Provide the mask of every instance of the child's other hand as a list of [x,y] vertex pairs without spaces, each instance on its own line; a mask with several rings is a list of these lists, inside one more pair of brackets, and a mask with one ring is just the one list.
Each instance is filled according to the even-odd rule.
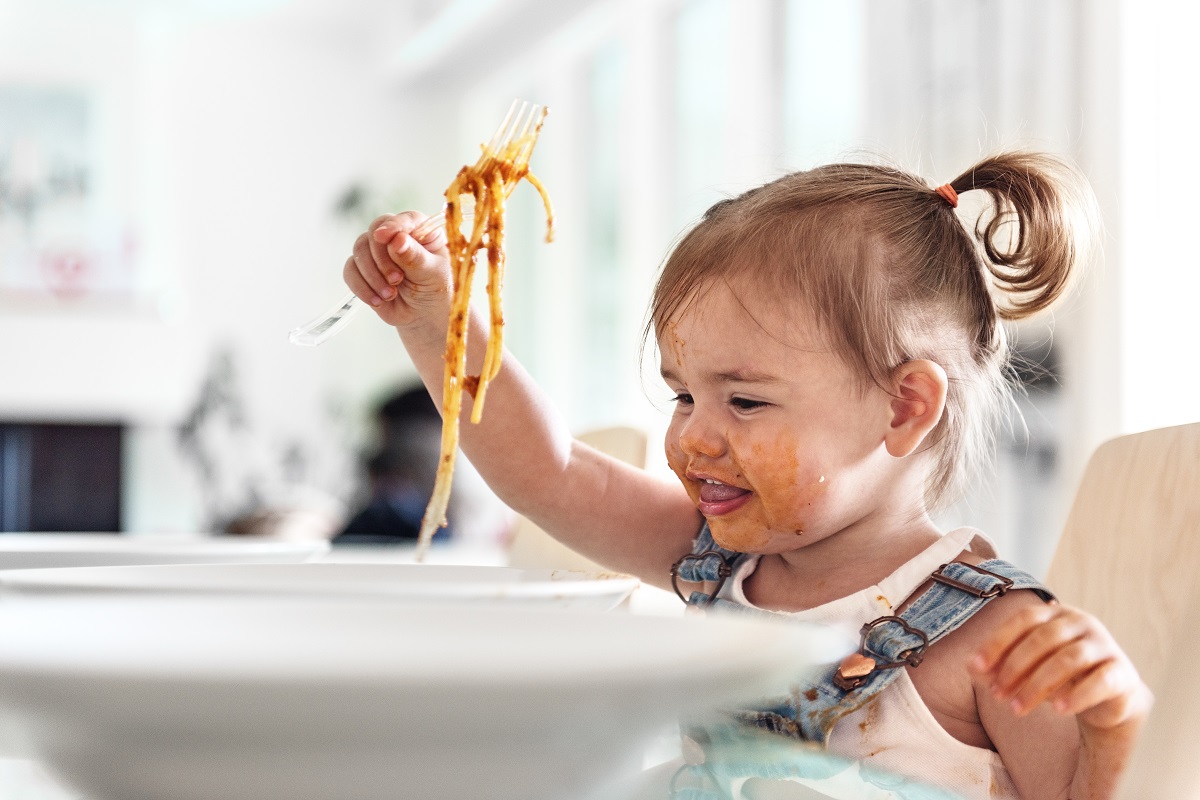
[[989,685],[997,700],[1008,701],[1015,714],[1022,716],[1046,702],[1060,714],[1077,716],[1079,724],[1096,732],[1114,729],[1129,723],[1139,725],[1149,712],[1153,696],[1138,675],[1137,670],[1100,621],[1089,615],[1067,605],[1041,604],[1025,606],[1002,623],[979,650],[969,668]]
[[403,327],[421,319],[427,314],[435,314],[443,328],[446,322],[451,282],[444,230],[439,225],[418,239],[410,235],[426,218],[417,212],[405,212],[379,217],[355,241],[351,257],[347,259],[343,272],[345,281],[354,294],[373,308],[384,321],[394,326]]

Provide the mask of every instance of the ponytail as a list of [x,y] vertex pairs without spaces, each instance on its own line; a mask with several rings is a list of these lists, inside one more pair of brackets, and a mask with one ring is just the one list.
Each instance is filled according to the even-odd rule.
[[988,194],[992,212],[980,216],[974,231],[994,286],[1006,298],[995,305],[998,316],[1004,320],[1021,320],[1053,305],[1070,287],[1088,253],[1098,218],[1095,198],[1080,175],[1064,161],[1043,153],[1015,152],[988,157],[954,179],[949,185],[957,194],[978,190]]

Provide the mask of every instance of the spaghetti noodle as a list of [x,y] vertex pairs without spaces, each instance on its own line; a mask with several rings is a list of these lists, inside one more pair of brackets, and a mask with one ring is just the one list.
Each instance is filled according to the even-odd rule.
[[[540,108],[532,129],[494,149],[486,144],[477,164],[464,166],[446,190],[445,225],[453,285],[453,291],[446,343],[442,406],[443,425],[439,462],[434,489],[419,532],[416,559],[421,561],[436,530],[445,525],[458,444],[463,391],[473,395],[471,423],[480,422],[487,390],[499,371],[503,352],[503,318],[501,298],[505,267],[504,223],[507,197],[522,179],[527,180],[541,195],[547,220],[546,242],[553,241],[553,211],[548,194],[539,180],[529,170],[529,159],[548,110]],[[465,374],[470,301],[477,253],[485,249],[488,267],[489,333],[479,376]],[[469,237],[463,233],[463,197],[473,202],[473,221]]]

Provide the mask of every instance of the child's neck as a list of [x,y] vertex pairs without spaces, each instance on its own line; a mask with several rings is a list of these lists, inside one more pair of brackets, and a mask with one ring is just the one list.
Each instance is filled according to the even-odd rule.
[[799,549],[783,553],[762,556],[754,572],[747,580],[743,588],[749,601],[758,607],[778,611],[798,611],[816,607],[846,596],[878,583],[939,539],[942,533],[925,514],[911,521],[886,525],[860,524]]

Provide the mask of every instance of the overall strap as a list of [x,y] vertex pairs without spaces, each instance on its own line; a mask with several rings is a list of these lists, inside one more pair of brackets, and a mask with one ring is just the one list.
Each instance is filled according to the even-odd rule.
[[[806,740],[826,743],[837,720],[865,706],[900,676],[903,667],[920,665],[929,646],[965,623],[968,619],[990,601],[1014,589],[1031,589],[1049,603],[1055,598],[1038,580],[1007,562],[995,558],[975,566],[960,562],[943,563],[931,576],[934,583],[898,615],[884,616],[866,623],[861,630],[861,647],[837,665],[830,666],[808,685],[797,688],[792,695],[771,708],[737,712],[734,716],[759,728]],[[718,601],[718,607],[727,608],[727,601]]]
[[991,600],[1015,589],[1031,589],[1048,603],[1055,598],[1038,580],[1007,562],[993,558],[978,565],[956,561],[941,565],[931,576],[933,584],[914,600],[898,616],[884,616],[865,624],[861,630],[862,644],[859,652],[847,658],[834,674],[834,681],[844,692],[859,691],[876,693],[898,676],[897,667],[919,665],[927,647],[959,627]]
[[[677,595],[689,606],[708,607],[712,605],[724,584],[737,565],[747,558],[747,554],[731,551],[716,544],[706,521],[701,528],[690,553],[677,561],[671,568],[672,584]],[[692,591],[686,598],[679,584],[682,582],[698,584],[716,583],[711,592]]]

